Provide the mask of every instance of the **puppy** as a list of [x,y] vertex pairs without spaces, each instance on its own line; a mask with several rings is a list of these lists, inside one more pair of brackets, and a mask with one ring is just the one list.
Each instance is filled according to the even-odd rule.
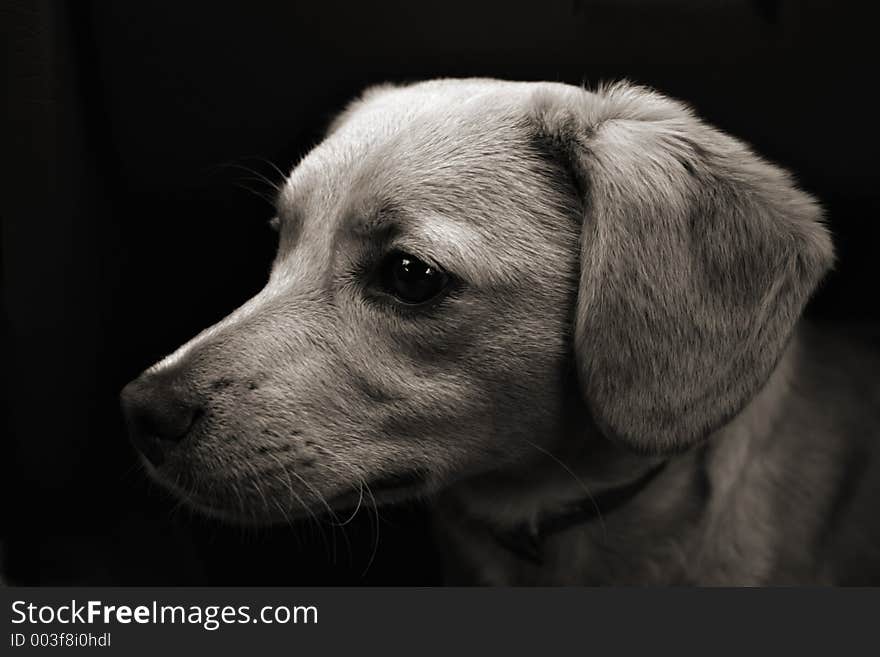
[[560,84],[468,79],[370,89],[333,123],[326,138],[289,174],[278,199],[279,248],[266,288],[232,314],[191,340],[126,387],[121,396],[130,432],[154,476],[204,512],[239,521],[269,524],[299,514],[352,508],[369,493],[381,504],[430,495],[450,564],[450,581],[495,584],[727,584],[880,582],[880,522],[872,503],[880,489],[877,454],[880,390],[872,373],[880,367],[873,353],[797,323],[805,303],[834,258],[820,208],[785,172],[759,158],[747,146],[700,121],[685,105],[626,82],[590,91]]

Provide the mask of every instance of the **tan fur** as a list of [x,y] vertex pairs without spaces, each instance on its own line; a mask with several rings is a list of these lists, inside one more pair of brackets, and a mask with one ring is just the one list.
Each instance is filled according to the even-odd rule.
[[[441,532],[463,579],[491,583],[704,583],[833,582],[847,579],[836,565],[842,546],[825,530],[844,516],[848,529],[866,521],[859,492],[836,497],[854,440],[873,459],[878,419],[865,412],[850,419],[852,394],[841,381],[832,418],[820,410],[825,374],[810,364],[825,353],[814,338],[792,337],[805,300],[833,260],[831,244],[817,205],[785,172],[755,156],[746,146],[699,121],[687,107],[644,88],[619,83],[593,92],[554,83],[515,83],[474,78],[373,89],[343,112],[322,142],[291,173],[279,201],[280,246],[268,284],[254,299],[159,363],[128,389],[127,404],[148,389],[202,409],[184,440],[164,447],[167,459],[153,473],[200,509],[240,521],[274,522],[299,513],[342,509],[355,503],[383,476],[416,474],[418,483],[376,492],[381,503],[419,495],[436,499]],[[526,564],[498,542],[497,533],[536,525],[538,518],[583,497],[620,486],[664,461],[662,473],[621,510],[547,538],[542,565]],[[461,284],[435,308],[411,313],[377,290],[373,273],[385,253],[403,250],[453,274]],[[876,529],[850,534],[836,529],[868,561],[877,556]]]

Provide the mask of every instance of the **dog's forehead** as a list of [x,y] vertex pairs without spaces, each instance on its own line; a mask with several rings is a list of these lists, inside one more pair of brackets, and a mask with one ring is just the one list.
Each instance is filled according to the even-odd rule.
[[[566,225],[571,201],[559,181],[566,178],[541,146],[528,110],[531,85],[470,81],[455,84],[433,83],[383,91],[349,109],[331,130],[331,134],[298,165],[284,187],[279,208],[283,225],[296,228],[284,230],[279,253],[291,254],[299,269],[305,268],[307,259],[315,272],[333,269],[338,258],[359,252],[355,244],[384,244],[393,234],[394,246],[441,264],[477,283],[493,284],[520,276],[536,258],[550,262],[566,256],[574,229]],[[297,244],[309,247],[295,250]]]
[[281,196],[282,210],[318,219],[325,225],[351,217],[369,217],[389,205],[410,207],[415,214],[452,213],[464,217],[480,213],[481,206],[506,202],[514,188],[537,185],[535,172],[543,166],[540,155],[530,143],[523,107],[524,91],[515,87],[513,91],[493,82],[472,82],[465,84],[435,84],[393,89],[372,95],[348,110],[330,135],[303,160],[288,179]]

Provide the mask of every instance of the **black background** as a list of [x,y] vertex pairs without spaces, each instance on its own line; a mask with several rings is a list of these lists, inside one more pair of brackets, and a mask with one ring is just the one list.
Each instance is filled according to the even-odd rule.
[[2,219],[5,415],[2,485],[2,536],[7,580],[32,584],[327,584],[429,584],[439,582],[439,565],[422,508],[382,510],[377,555],[367,570],[376,535],[366,513],[348,526],[349,551],[341,531],[321,530],[311,524],[263,531],[232,529],[190,516],[143,478],[124,433],[115,395],[128,379],[255,293],[265,281],[274,248],[270,205],[260,198],[281,175],[316,143],[334,112],[370,83],[471,75],[584,83],[626,77],[691,102],[701,115],[795,172],[804,187],[823,200],[840,259],[807,311],[811,317],[843,321],[876,319],[880,136],[876,99],[876,23],[866,3],[738,1],[471,2],[6,2],[0,10],[6,66],[6,116],[2,119]]

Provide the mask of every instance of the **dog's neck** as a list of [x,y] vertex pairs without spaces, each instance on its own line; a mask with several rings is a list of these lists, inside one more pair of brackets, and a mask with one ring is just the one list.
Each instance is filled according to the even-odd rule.
[[739,415],[697,447],[673,456],[652,456],[634,453],[603,438],[586,417],[581,424],[588,429],[567,436],[553,447],[543,448],[535,444],[536,454],[516,468],[478,477],[455,486],[446,497],[445,503],[472,522],[481,523],[501,544],[524,558],[530,558],[549,533],[556,534],[578,526],[601,522],[609,514],[626,514],[628,507],[637,508],[642,497],[651,497],[650,503],[665,510],[658,518],[697,517],[714,500],[728,493],[740,469],[760,445],[772,438],[774,423],[789,393],[798,344],[796,336],[764,387]]

